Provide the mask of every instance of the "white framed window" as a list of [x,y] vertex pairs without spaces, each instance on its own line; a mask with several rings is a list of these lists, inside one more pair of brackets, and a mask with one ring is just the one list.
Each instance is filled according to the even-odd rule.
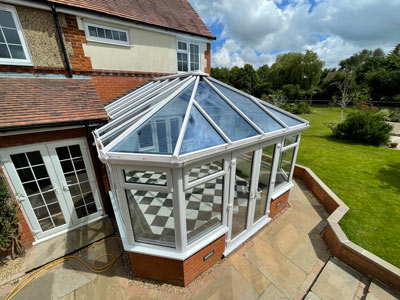
[[178,72],[182,72],[195,71],[200,70],[200,45],[196,43],[185,41],[177,40],[177,60]]
[[0,64],[17,65],[32,65],[31,59],[22,29],[18,16],[16,9],[12,6],[0,4]]
[[88,41],[100,42],[121,45],[128,46],[130,45],[129,36],[129,30],[118,28],[111,27],[103,25],[85,22],[84,23],[85,33]]

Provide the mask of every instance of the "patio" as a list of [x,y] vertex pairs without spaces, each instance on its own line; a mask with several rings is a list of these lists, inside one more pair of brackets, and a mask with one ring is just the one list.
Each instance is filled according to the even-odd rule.
[[[369,280],[339,261],[330,257],[325,244],[320,235],[325,225],[327,214],[322,206],[310,191],[306,189],[302,182],[295,180],[290,197],[290,207],[233,253],[185,288],[134,279],[130,273],[129,261],[126,256],[121,259],[107,272],[100,274],[93,274],[76,262],[70,261],[45,273],[31,283],[13,299],[61,299],[65,300],[80,299],[226,299],[300,299],[342,299],[400,299],[398,295],[376,283]],[[113,243],[99,247],[83,258],[90,262],[104,251],[118,253],[120,245]],[[2,300],[12,286],[8,286],[0,290]]]

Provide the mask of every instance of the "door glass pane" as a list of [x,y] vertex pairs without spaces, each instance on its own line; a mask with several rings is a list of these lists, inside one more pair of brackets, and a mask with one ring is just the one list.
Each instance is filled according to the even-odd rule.
[[275,189],[276,189],[285,184],[289,182],[289,178],[292,165],[295,148],[296,147],[289,149],[281,153],[281,158],[280,156],[275,183]]
[[[58,226],[65,224],[65,218],[60,209],[54,209],[55,206],[59,207],[59,203],[54,190],[55,190],[43,161],[40,151],[35,151],[31,152],[11,155],[11,159],[17,171],[17,173],[27,195],[31,206],[39,223],[42,230],[43,231],[49,230]],[[49,206],[50,203],[54,203],[52,207]]]
[[74,206],[78,218],[81,218],[97,212],[97,210],[93,196],[91,187],[81,150],[79,145],[69,145],[71,146],[57,147],[56,149],[57,155],[60,161],[64,175]]
[[268,197],[268,193],[270,180],[271,170],[275,145],[270,145],[272,146],[265,147],[262,152],[262,156],[260,168],[259,179],[257,188],[256,203],[254,221],[255,222],[265,215],[267,207]]
[[243,154],[239,155],[236,159],[236,172],[235,177],[234,196],[231,238],[235,237],[247,228],[246,227],[250,193],[251,178],[252,168],[253,162],[254,152],[250,152]]

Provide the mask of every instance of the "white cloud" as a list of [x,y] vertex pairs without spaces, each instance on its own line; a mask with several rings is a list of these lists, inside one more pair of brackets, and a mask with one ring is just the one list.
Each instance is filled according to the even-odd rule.
[[[224,43],[212,55],[213,65],[230,67],[237,64],[251,63],[257,66],[267,63],[271,64],[274,60],[276,51],[302,51],[310,49],[318,53],[321,58],[326,61],[326,66],[336,66],[340,60],[364,48],[374,49],[379,47],[386,51],[391,50],[400,41],[399,37],[400,19],[398,15],[400,8],[400,0],[383,1],[375,0],[359,0],[355,1],[341,0],[318,0],[316,5],[309,14],[310,4],[308,0],[295,0],[285,1],[286,5],[283,9],[277,8],[284,2],[281,0],[191,0],[192,5],[209,26],[218,23],[223,24],[223,31],[220,37],[225,39]],[[327,36],[325,40],[319,41],[315,36]]]

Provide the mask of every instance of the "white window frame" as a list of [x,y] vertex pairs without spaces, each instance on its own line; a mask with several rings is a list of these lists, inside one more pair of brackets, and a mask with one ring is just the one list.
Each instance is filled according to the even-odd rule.
[[2,58],[0,58],[0,65],[13,65],[32,66],[32,59],[29,50],[22,28],[17,12],[16,8],[13,6],[2,4],[0,2],[0,10],[11,12],[14,23],[15,23],[19,38],[26,58],[24,59]]
[[[177,53],[179,53],[186,54],[188,59],[187,64],[188,62],[188,71],[186,72],[200,71],[201,69],[201,50],[200,52],[201,47],[199,43],[186,40],[177,39],[176,43],[176,47]],[[199,48],[199,61],[198,59],[199,68],[196,70],[191,70],[191,62],[190,51],[190,47],[191,43],[193,45],[197,45]],[[181,43],[185,43],[186,45],[186,50],[179,49],[178,45],[179,41]],[[178,68],[178,60],[176,55],[177,62],[176,60],[177,68],[177,72],[180,73],[184,73],[187,71],[179,71]]]
[[[87,41],[96,42],[115,45],[131,47],[130,41],[129,30],[127,29],[113,27],[101,24],[94,23],[88,22],[83,22],[84,26],[84,29]],[[105,30],[109,30],[123,32],[125,33],[127,37],[127,41],[120,41],[112,39],[98,37],[94,37],[90,35],[89,30],[89,26],[95,27],[97,28],[101,28]]]

